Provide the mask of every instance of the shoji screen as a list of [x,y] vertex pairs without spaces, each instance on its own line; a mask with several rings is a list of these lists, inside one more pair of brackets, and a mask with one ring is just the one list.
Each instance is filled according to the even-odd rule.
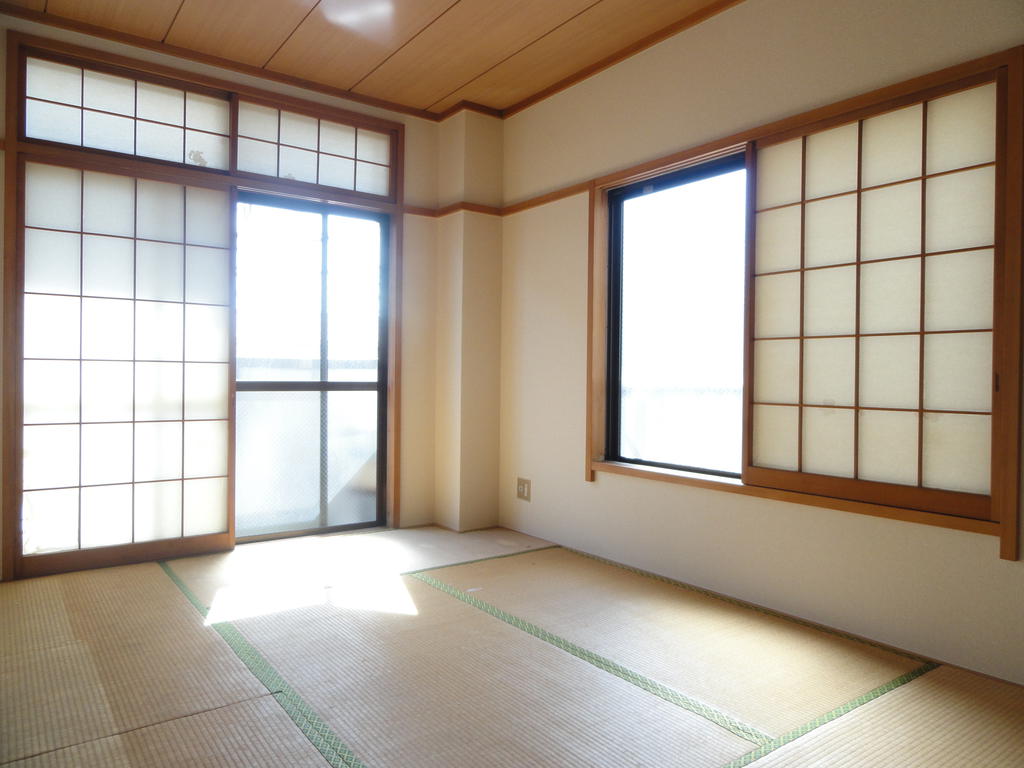
[[997,174],[997,84],[990,81],[758,149],[753,273],[753,362],[749,481],[970,516],[986,515],[991,473],[996,178]]
[[24,165],[24,355],[22,554],[31,555],[227,532],[229,380],[230,210],[227,192],[30,162]]

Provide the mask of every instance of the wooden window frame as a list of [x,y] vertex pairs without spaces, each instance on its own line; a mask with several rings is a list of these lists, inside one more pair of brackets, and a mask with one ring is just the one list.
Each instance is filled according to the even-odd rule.
[[[1021,424],[1022,227],[1024,191],[1024,45],[851,98],[594,180],[590,185],[588,316],[588,376],[585,480],[595,481],[597,471],[660,480],[686,485],[998,536],[1001,559],[1019,559]],[[996,218],[993,371],[1000,383],[993,402],[991,501],[973,509],[971,515],[955,514],[960,497],[974,495],[937,491],[943,511],[922,508],[918,499],[909,499],[904,486],[854,481],[879,487],[877,494],[852,493],[845,479],[803,474],[798,482],[781,482],[777,472],[791,477],[797,473],[756,468],[750,472],[753,309],[752,297],[754,196],[756,188],[755,148],[796,138],[992,80],[1001,90],[997,116]],[[609,191],[745,151],[748,176],[745,385],[744,400],[744,471],[742,481],[606,459],[607,423]]]
[[[21,553],[23,287],[24,283],[24,208],[21,199],[26,161],[227,191],[234,205],[238,191],[260,192],[286,199],[332,204],[388,217],[387,351],[386,370],[386,447],[383,494],[387,523],[394,528],[400,525],[399,479],[401,262],[402,240],[404,131],[402,124],[143,61],[11,31],[7,35],[5,175],[4,180],[3,349],[4,386],[1,400],[4,440],[0,449],[4,480],[0,512],[3,535],[1,581],[81,569],[228,550],[234,547],[234,434],[235,420],[234,295],[230,303],[232,344],[229,365],[229,411],[228,532],[222,533],[26,556]],[[30,56],[230,99],[229,169],[217,169],[29,138],[24,136],[25,59]],[[380,196],[295,181],[234,172],[237,131],[237,103],[240,98],[391,135],[390,194]]]

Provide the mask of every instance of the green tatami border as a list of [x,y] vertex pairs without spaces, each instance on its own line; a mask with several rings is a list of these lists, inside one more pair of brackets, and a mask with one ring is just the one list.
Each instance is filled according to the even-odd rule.
[[[365,764],[352,751],[330,728],[231,622],[219,622],[211,625],[252,674],[263,684],[293,722],[333,768],[366,768]],[[160,561],[158,565],[204,618],[208,615],[208,607],[203,604],[166,561]]]

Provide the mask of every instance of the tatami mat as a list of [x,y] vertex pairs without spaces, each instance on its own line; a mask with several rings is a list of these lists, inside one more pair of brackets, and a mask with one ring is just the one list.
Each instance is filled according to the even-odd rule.
[[921,662],[669,584],[562,549],[549,549],[513,557],[435,570],[426,574],[499,608],[718,709],[775,737],[920,666]]
[[118,735],[55,751],[11,764],[11,768],[143,768],[155,766],[174,768],[303,768],[327,767],[327,763],[271,697],[267,696]]
[[950,667],[939,667],[915,680],[821,727],[751,764],[751,768],[809,768],[821,766],[832,768],[1007,768],[1024,765],[1024,688]]
[[[28,616],[26,623],[5,620],[0,628],[5,653],[0,660],[0,763],[192,714],[263,695],[266,691],[214,631],[203,626],[201,618],[156,563],[54,576],[23,583],[32,586],[19,592],[20,583],[1,589],[5,611]],[[35,596],[40,598],[30,609],[24,600]]]
[[365,764],[374,768],[499,768],[529,766],[716,766],[750,751],[754,746],[720,727],[637,688],[495,619],[413,578],[400,580],[407,600],[357,608],[328,604],[236,621],[234,625]]

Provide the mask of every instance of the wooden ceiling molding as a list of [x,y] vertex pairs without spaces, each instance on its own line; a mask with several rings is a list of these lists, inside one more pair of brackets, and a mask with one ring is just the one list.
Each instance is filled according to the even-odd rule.
[[743,0],[216,0],[0,0],[0,12],[207,63],[438,121],[464,107],[501,117],[512,114]]

